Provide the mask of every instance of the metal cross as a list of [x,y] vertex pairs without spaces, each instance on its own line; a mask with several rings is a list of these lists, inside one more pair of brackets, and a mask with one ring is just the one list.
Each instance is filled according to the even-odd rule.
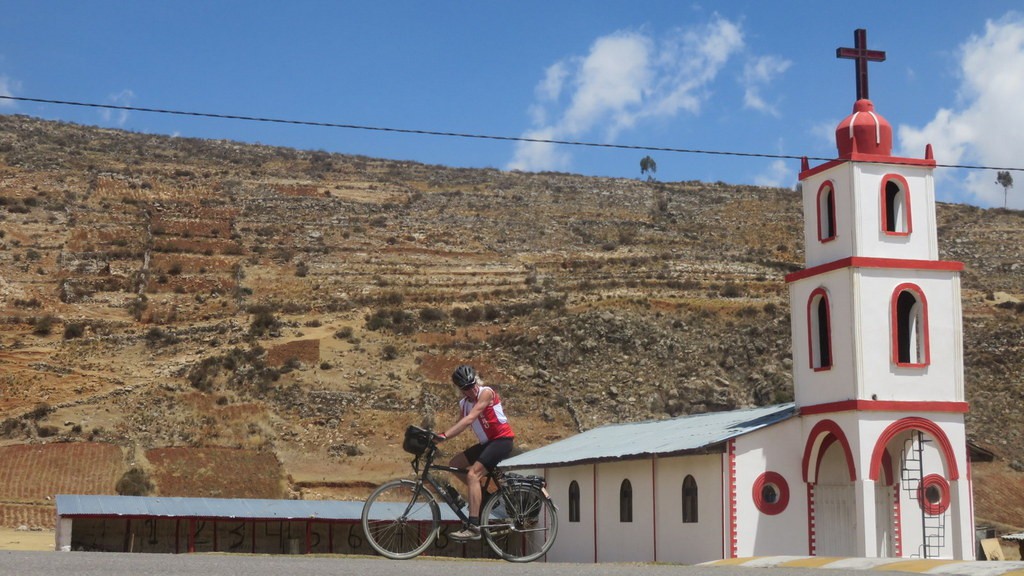
[[868,70],[867,65],[868,61],[885,62],[886,56],[885,51],[867,50],[866,29],[858,29],[854,31],[855,43],[855,48],[837,48],[836,53],[837,58],[855,59],[857,100],[869,98],[868,81]]

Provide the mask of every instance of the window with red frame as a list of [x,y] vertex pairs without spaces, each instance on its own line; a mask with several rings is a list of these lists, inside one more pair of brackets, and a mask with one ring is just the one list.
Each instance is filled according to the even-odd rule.
[[929,348],[927,326],[927,304],[923,294],[917,286],[911,285],[904,285],[897,288],[894,294],[892,306],[893,324],[893,360],[897,365],[906,366],[924,366],[929,364]]

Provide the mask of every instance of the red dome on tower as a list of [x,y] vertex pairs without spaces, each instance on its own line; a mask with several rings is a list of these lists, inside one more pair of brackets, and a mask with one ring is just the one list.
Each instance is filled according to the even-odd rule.
[[891,156],[892,150],[892,127],[881,115],[874,112],[874,104],[869,99],[860,99],[854,103],[853,113],[841,122],[836,130],[836,142],[840,158],[851,158],[853,154],[866,154],[882,156]]

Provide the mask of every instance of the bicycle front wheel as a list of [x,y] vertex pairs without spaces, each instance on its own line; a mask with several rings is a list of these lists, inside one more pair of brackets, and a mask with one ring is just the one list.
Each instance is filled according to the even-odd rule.
[[395,480],[382,485],[373,492],[365,502],[362,513],[362,526],[366,537],[372,548],[382,555],[392,559],[408,559],[416,557],[427,549],[437,536],[440,523],[440,511],[431,493],[421,484],[407,480]]
[[491,549],[503,559],[514,562],[529,562],[537,559],[547,553],[553,544],[557,533],[557,519],[555,507],[549,498],[537,487],[524,485],[506,487],[493,496],[484,506],[481,513],[481,532]]

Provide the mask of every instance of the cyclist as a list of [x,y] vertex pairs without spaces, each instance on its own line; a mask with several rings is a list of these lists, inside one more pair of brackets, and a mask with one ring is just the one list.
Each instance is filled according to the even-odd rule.
[[467,475],[457,475],[467,485],[469,496],[469,525],[462,530],[449,535],[455,540],[476,540],[480,539],[479,518],[482,496],[482,479],[512,452],[514,433],[503,410],[499,394],[491,388],[483,385],[475,369],[468,365],[459,365],[452,375],[452,380],[462,393],[459,404],[461,418],[441,435],[442,441],[456,436],[470,426],[476,434],[479,443],[454,456],[449,466],[468,469]]

